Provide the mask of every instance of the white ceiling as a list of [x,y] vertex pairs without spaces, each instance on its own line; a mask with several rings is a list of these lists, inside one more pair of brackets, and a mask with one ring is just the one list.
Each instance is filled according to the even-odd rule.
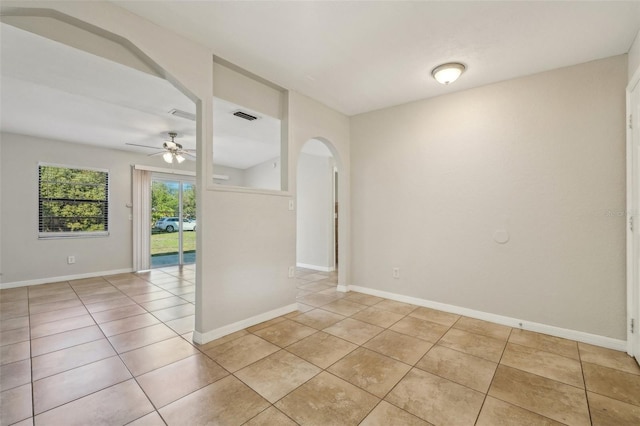
[[[354,1],[310,2],[115,1],[118,5],[211,48],[214,54],[286,88],[308,95],[346,114],[350,115],[627,52],[640,26],[640,2],[399,2],[395,1],[361,2]],[[173,108],[195,113],[195,105],[164,79],[5,24],[0,24],[0,106],[0,130],[147,153],[149,149],[126,146],[125,142],[160,147],[168,131],[178,131],[177,142],[190,149],[195,148],[195,122],[167,114]],[[273,158],[278,148],[263,142],[276,138],[277,121],[266,117],[253,123],[253,130],[237,128],[248,124],[220,109],[216,117],[217,143],[215,162],[240,169]],[[430,77],[430,69],[446,61],[462,61],[469,70],[452,86],[441,86]],[[250,140],[256,128],[271,129],[271,136]],[[225,142],[225,134],[240,135]]]
[[[536,1],[472,2],[446,1],[172,1],[125,1],[115,3],[151,21],[211,48],[215,54],[273,82],[316,99],[346,114],[351,115],[544,71],[620,54],[627,53],[640,27],[640,2],[592,1],[540,2]],[[435,66],[448,61],[460,61],[467,65],[468,71],[453,86],[443,87],[431,79],[430,72]]]
[[[213,145],[216,164],[243,169],[250,167],[263,162],[280,156],[281,134],[281,120],[258,113],[249,109],[218,98],[214,98],[213,105],[214,114],[213,119],[215,128]],[[232,115],[239,110],[259,118],[252,122]]]

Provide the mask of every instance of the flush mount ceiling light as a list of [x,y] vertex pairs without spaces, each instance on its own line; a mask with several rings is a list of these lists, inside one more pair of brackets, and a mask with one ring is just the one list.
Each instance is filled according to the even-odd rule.
[[438,66],[432,70],[432,75],[436,81],[444,85],[448,85],[458,79],[463,72],[464,72],[466,68],[463,64],[459,63],[447,63]]

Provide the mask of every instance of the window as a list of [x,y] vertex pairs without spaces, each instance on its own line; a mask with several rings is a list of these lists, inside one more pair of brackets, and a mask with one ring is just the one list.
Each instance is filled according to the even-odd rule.
[[62,237],[98,236],[108,236],[108,186],[109,178],[107,170],[94,169],[44,164],[39,164],[39,238]]

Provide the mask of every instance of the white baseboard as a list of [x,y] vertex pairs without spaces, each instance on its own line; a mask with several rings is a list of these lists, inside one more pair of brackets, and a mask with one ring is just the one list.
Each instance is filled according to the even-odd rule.
[[337,286],[336,290],[340,292],[348,292],[349,290],[349,286],[347,285],[337,285]]
[[202,333],[194,330],[193,337],[193,342],[200,344],[204,344],[217,339],[252,326],[295,311],[296,311],[298,307],[297,302],[283,307],[260,314],[222,327]]
[[80,274],[43,278],[30,280],[0,283],[0,289],[4,289],[35,285],[81,279],[120,274],[134,272],[133,268],[125,268],[127,269],[122,269],[106,271],[94,272]]
[[457,306],[432,301],[359,286],[349,285],[346,291],[353,291],[385,298],[397,301],[430,308],[504,325],[511,327],[540,333],[572,340],[616,350],[626,352],[627,348],[627,341],[578,331],[519,319],[485,312]]
[[302,263],[296,263],[297,268],[298,267],[325,272],[331,272],[335,271],[335,267],[330,267],[314,265]]

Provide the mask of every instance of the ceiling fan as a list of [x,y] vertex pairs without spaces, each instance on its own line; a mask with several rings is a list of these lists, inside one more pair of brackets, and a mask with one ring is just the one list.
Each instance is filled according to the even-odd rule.
[[158,150],[162,149],[162,151],[148,155],[151,156],[155,156],[162,155],[164,161],[170,164],[174,162],[174,159],[177,163],[181,163],[186,159],[195,160],[195,150],[189,149],[184,149],[181,144],[177,143],[174,139],[178,136],[176,132],[169,132],[168,134],[172,141],[165,141],[162,146],[162,148],[152,146],[129,143],[125,143],[126,145],[135,146]]

